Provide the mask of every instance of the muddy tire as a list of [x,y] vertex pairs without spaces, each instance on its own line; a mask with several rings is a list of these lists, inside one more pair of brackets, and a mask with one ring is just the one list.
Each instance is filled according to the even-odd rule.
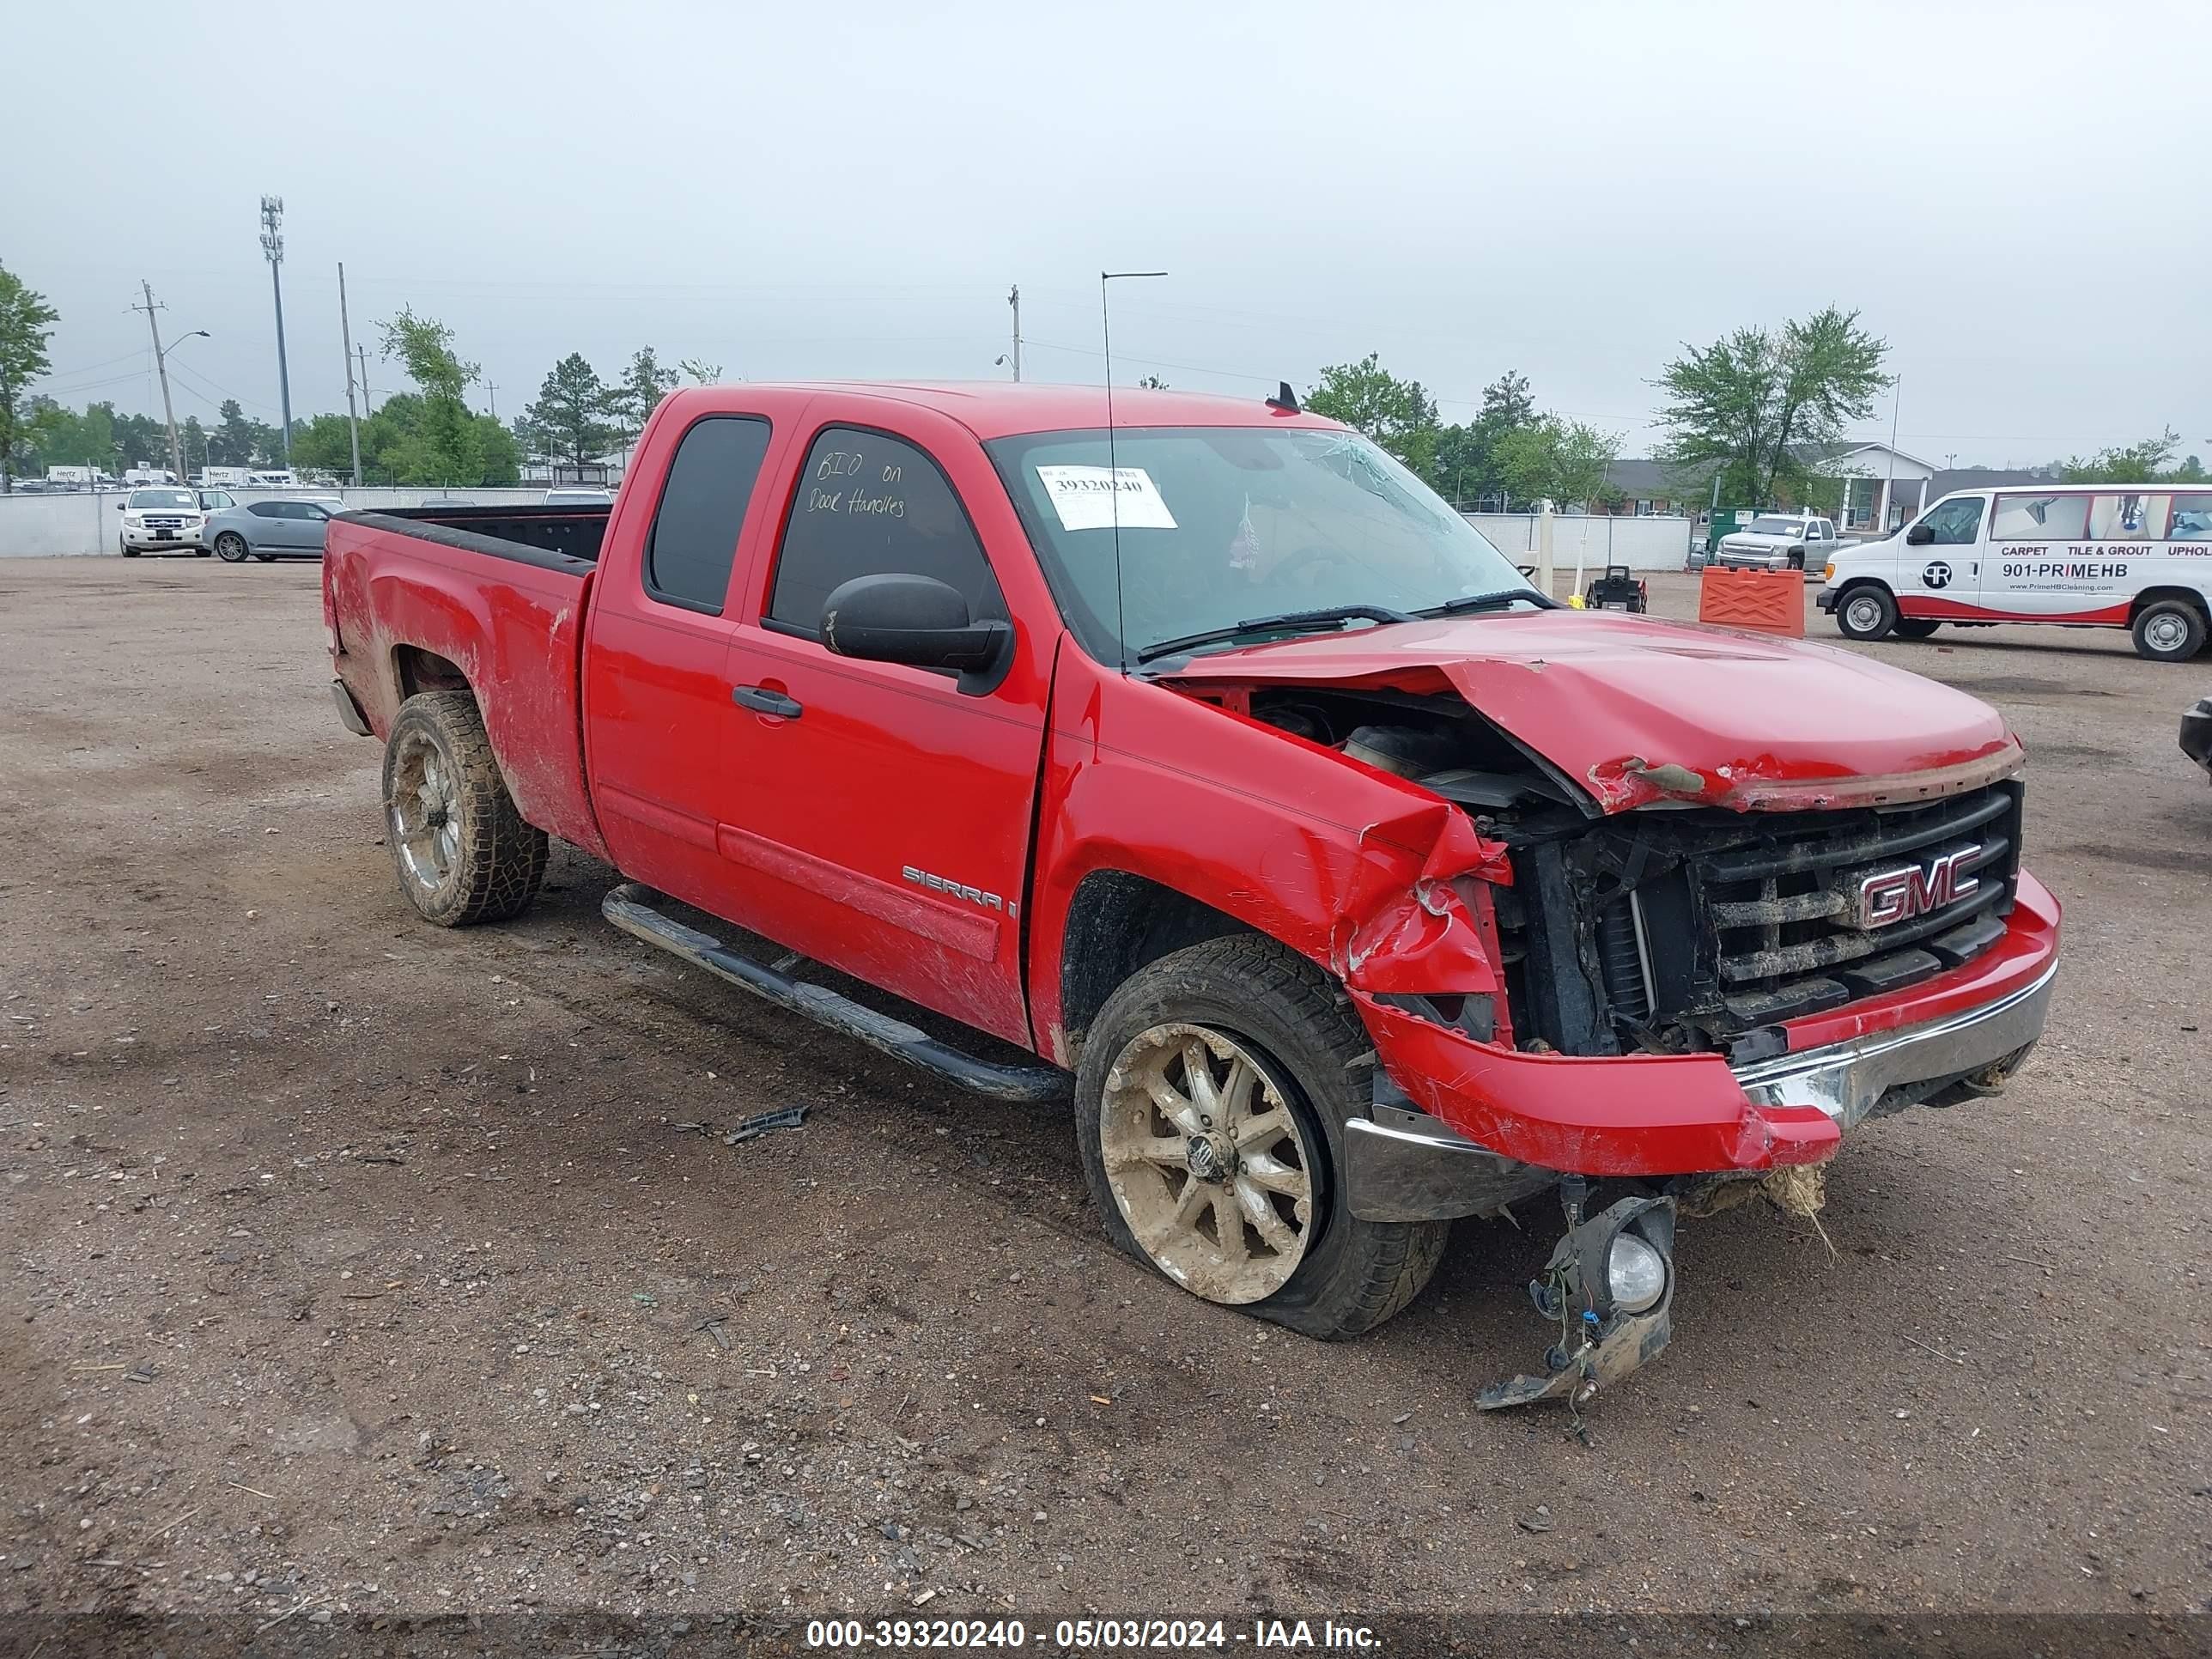
[[1206,1299],[1238,1307],[1311,1337],[1340,1340],[1370,1329],[1408,1304],[1432,1275],[1449,1233],[1449,1222],[1376,1223],[1353,1217],[1343,1198],[1344,1124],[1368,1112],[1372,1045],[1339,988],[1310,963],[1272,939],[1241,934],[1192,945],[1143,968],[1109,996],[1085,1036],[1076,1088],[1077,1142],[1085,1175],[1107,1233],[1120,1248]]
[[2186,662],[2197,655],[2205,643],[2207,627],[2204,613],[2183,600],[2160,599],[2144,606],[2133,620],[2130,629],[2136,654],[2152,661]]
[[1846,638],[1869,641],[1881,639],[1889,634],[1899,620],[1895,599],[1887,589],[1875,583],[1864,583],[1845,590],[1833,611],[1838,628]]
[[387,739],[382,779],[386,836],[402,889],[426,921],[453,927],[513,917],[530,905],[542,885],[549,850],[546,834],[522,820],[503,781],[474,698],[465,691],[420,692],[404,702]]

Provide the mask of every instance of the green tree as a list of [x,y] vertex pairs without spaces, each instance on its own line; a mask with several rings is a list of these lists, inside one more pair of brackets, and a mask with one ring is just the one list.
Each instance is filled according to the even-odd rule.
[[1528,423],[1534,417],[1534,405],[1528,377],[1510,369],[1485,389],[1480,412],[1474,421],[1439,427],[1428,479],[1435,488],[1462,506],[1507,488],[1495,462],[1498,446],[1507,434]]
[[295,419],[293,435],[293,462],[296,468],[351,476],[351,429],[347,416],[326,412],[305,420]]
[[248,420],[236,399],[225,399],[218,408],[219,426],[210,438],[214,465],[224,466],[248,466],[253,464],[256,443],[255,422]]
[[417,388],[412,426],[400,435],[387,460],[402,482],[447,483],[478,482],[482,468],[481,429],[465,400],[465,389],[480,377],[480,367],[459,357],[452,329],[404,307],[396,316],[379,325],[383,356],[399,361]]
[[1355,428],[1415,471],[1426,475],[1431,469],[1438,428],[1437,404],[1418,381],[1402,380],[1379,367],[1379,354],[1370,352],[1361,362],[1327,367],[1304,401],[1304,408]]
[[12,491],[17,465],[26,447],[25,406],[33,383],[50,370],[47,346],[58,312],[14,274],[0,264],[0,491]]
[[661,365],[653,347],[641,349],[634,356],[611,392],[611,407],[624,442],[635,440],[662,398],[680,382],[680,371]]
[[1494,457],[1499,477],[1514,495],[1531,499],[1547,498],[1562,506],[1586,505],[1600,496],[1607,471],[1619,453],[1619,438],[1584,423],[1547,414],[1506,431],[1495,446]]
[[1892,383],[1882,369],[1887,343],[1857,325],[1858,313],[1832,306],[1802,320],[1787,320],[1778,331],[1742,327],[1706,349],[1684,347],[1685,355],[1668,364],[1655,385],[1666,397],[1658,419],[1670,434],[1660,453],[1681,475],[1721,468],[1728,492],[1758,506],[1772,501],[1778,484],[1802,485],[1808,477],[1797,447],[1833,444],[1847,423],[1870,416],[1876,396]]
[[609,449],[617,435],[607,418],[614,393],[602,381],[590,363],[580,353],[572,353],[558,362],[544,379],[538,399],[527,407],[517,423],[528,446],[547,459],[580,465]]
[[2181,475],[2171,466],[2181,441],[2179,434],[2167,426],[2160,435],[2127,447],[2110,447],[2089,456],[2070,458],[2062,465],[2062,476],[2069,482],[2138,483],[2169,481]]
[[720,383],[724,373],[723,366],[718,363],[710,363],[700,358],[687,358],[680,360],[680,370],[694,385],[704,386]]

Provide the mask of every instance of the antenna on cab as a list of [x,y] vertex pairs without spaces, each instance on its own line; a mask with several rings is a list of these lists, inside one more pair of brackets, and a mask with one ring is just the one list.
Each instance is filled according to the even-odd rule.
[[1116,608],[1115,626],[1121,671],[1127,675],[1130,666],[1124,614],[1119,519],[1120,483],[1115,447],[1111,362],[1109,286],[1113,280],[1165,277],[1166,271],[1101,271],[1102,331],[1105,374],[1105,396],[1109,449],[1109,495],[1112,520]]

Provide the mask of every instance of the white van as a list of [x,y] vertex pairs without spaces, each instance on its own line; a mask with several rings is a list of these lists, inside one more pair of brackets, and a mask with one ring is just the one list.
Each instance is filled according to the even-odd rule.
[[1956,492],[1931,505],[1896,535],[1835,551],[1818,603],[1849,639],[1926,638],[1942,627],[2031,623],[2129,629],[2139,655],[2159,661],[2188,661],[2205,644],[2212,608],[2212,484],[2039,484]]

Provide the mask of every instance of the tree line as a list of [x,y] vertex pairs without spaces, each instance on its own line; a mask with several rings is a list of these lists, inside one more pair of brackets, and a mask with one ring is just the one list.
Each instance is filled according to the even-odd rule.
[[[1832,307],[1773,328],[1742,327],[1703,348],[1686,344],[1654,381],[1665,439],[1658,452],[1681,499],[1704,499],[1715,483],[1725,505],[1834,509],[1838,481],[1816,475],[1850,425],[1868,421],[1894,380],[1885,369],[1887,343],[1861,325],[1857,312]],[[667,366],[648,345],[607,380],[580,353],[568,353],[547,373],[536,398],[508,427],[469,407],[466,394],[482,378],[479,366],[461,357],[453,330],[407,307],[377,325],[383,356],[403,365],[414,389],[392,395],[359,423],[365,482],[495,484],[518,482],[524,459],[583,467],[630,444],[664,395],[687,379],[705,385],[720,378],[721,367],[688,358]],[[1606,479],[1620,449],[1620,435],[1537,406],[1528,376],[1510,369],[1486,388],[1473,419],[1449,424],[1421,382],[1394,374],[1375,354],[1323,369],[1304,406],[1361,430],[1460,507],[1551,500],[1562,504],[1620,504]],[[112,466],[167,458],[167,431],[161,423],[100,402],[74,411],[32,389],[50,368],[46,346],[58,313],[4,266],[0,266],[0,489],[58,463]],[[2053,477],[2110,483],[2204,482],[2204,467],[2169,428],[2156,438],[2049,464]],[[227,399],[211,426],[189,416],[179,429],[185,465],[278,466],[284,461],[283,434]],[[352,436],[346,416],[327,412],[294,422],[289,458],[295,467],[344,477],[352,472]]]

